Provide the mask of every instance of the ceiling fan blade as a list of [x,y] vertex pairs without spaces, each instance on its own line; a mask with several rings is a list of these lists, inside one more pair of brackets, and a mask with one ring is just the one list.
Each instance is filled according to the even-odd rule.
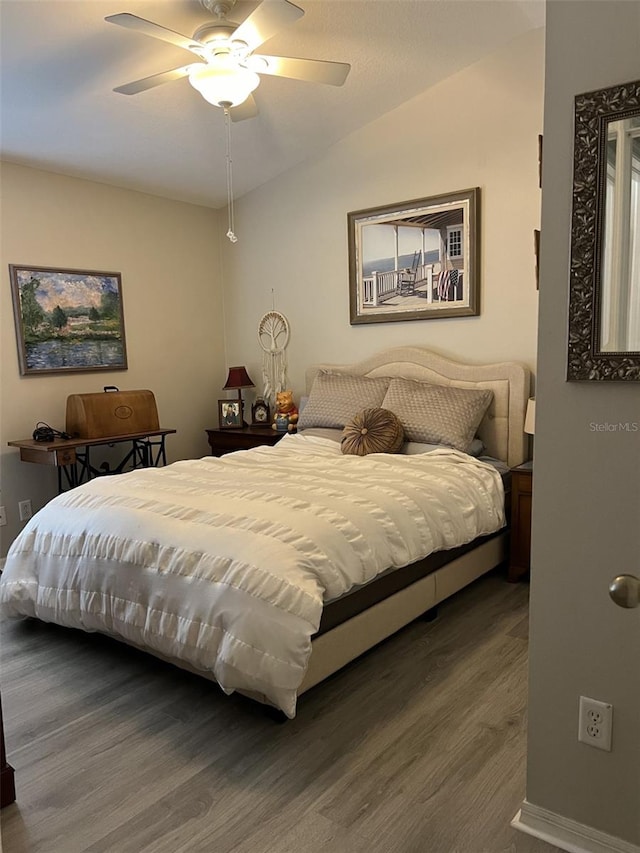
[[319,60],[260,55],[254,55],[247,58],[246,66],[252,70],[260,73],[312,82],[323,83],[336,86],[342,86],[352,66],[346,63]]
[[240,105],[230,109],[230,117],[233,122],[239,122],[257,116],[258,110],[255,100],[251,93],[248,98]]
[[233,33],[233,40],[243,41],[253,50],[288,25],[292,24],[304,15],[304,11],[287,0],[264,0]]
[[106,17],[105,21],[130,29],[169,43],[184,49],[189,50],[199,55],[205,50],[205,46],[191,38],[129,13],[122,13]]
[[158,86],[165,83],[180,79],[188,75],[194,64],[189,65],[167,71],[146,77],[118,87],[112,91],[127,95],[134,95]]

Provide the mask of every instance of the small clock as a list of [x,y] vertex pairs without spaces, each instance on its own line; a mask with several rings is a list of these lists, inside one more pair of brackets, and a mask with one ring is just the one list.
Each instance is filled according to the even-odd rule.
[[259,396],[251,407],[252,417],[252,423],[255,425],[268,425],[270,418],[270,406]]

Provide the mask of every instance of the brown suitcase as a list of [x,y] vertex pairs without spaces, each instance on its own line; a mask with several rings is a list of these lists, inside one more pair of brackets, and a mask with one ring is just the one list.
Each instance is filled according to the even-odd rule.
[[103,393],[72,394],[68,396],[66,408],[66,431],[72,438],[93,439],[157,431],[160,427],[154,393],[148,390],[119,391],[115,386],[106,386]]

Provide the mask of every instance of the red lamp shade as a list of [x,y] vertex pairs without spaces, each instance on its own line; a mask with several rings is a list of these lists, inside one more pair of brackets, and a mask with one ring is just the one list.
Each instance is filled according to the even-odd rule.
[[229,370],[227,380],[222,390],[232,390],[250,387],[254,387],[254,384],[248,374],[244,366],[229,367]]
[[242,426],[246,426],[243,414],[244,408],[241,391],[242,388],[254,387],[254,384],[248,374],[244,366],[229,367],[227,380],[222,390],[237,390],[239,408],[241,415]]

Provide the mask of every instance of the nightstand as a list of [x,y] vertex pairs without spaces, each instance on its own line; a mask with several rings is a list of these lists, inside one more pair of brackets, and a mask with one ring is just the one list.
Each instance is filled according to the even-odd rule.
[[533,462],[529,461],[511,469],[511,530],[510,553],[508,572],[508,578],[509,582],[515,582],[528,573],[530,568],[531,526],[532,486]]
[[265,445],[274,446],[286,433],[276,431],[267,426],[249,426],[241,429],[219,428],[206,430],[211,451],[211,455],[218,457],[234,451],[243,450]]

